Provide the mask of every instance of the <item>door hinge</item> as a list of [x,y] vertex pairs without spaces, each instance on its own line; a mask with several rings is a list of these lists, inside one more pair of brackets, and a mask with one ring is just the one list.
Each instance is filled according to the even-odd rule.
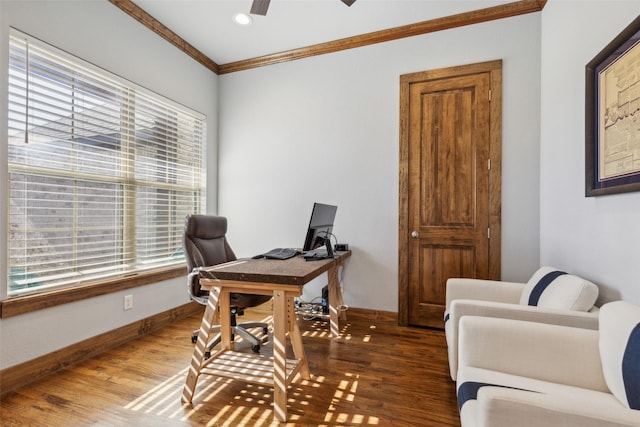
[[490,233],[490,228],[488,228],[487,231],[487,237],[489,240],[491,236]]
[[491,160],[489,157],[488,162],[488,170],[491,170]]

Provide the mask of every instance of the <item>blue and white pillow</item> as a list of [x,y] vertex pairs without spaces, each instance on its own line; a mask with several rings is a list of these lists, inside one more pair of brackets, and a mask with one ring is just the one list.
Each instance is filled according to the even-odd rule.
[[631,409],[640,410],[640,307],[634,305],[624,301],[617,301],[603,305],[600,312],[599,325],[599,348],[602,362],[604,378],[612,394],[626,407]]
[[596,301],[599,291],[596,285],[578,276],[561,271],[554,268],[545,266],[537,270],[524,287],[520,300],[520,304],[526,305],[565,310],[588,311],[592,308]]

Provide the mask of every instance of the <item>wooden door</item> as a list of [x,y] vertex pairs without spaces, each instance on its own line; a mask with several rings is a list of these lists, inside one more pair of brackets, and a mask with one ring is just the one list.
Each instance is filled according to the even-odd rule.
[[443,328],[446,282],[449,277],[500,278],[500,272],[500,148],[500,113],[499,102],[501,61],[401,76],[401,198],[399,292],[401,298],[399,316],[401,324]]

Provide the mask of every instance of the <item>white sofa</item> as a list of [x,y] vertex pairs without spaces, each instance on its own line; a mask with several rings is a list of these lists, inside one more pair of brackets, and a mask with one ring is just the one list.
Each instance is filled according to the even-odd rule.
[[547,266],[539,268],[526,283],[522,283],[463,278],[451,278],[447,281],[446,291],[445,328],[451,379],[456,380],[458,360],[458,333],[460,319],[467,315],[523,320],[596,330],[598,326],[598,308],[594,305],[598,296],[598,286],[578,276],[564,273]]
[[457,388],[462,427],[522,427],[545,426],[580,427],[603,427],[640,426],[640,307],[621,301],[605,304],[600,310],[600,331],[523,321],[484,317],[466,316],[460,320],[460,353]]

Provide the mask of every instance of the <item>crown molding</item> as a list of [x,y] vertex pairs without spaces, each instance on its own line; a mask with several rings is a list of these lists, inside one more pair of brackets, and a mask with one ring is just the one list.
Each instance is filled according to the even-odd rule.
[[337,40],[240,61],[219,65],[219,74],[224,74],[316,56],[395,40],[489,21],[541,11],[547,0],[521,0],[514,2],[497,6],[416,23]]

